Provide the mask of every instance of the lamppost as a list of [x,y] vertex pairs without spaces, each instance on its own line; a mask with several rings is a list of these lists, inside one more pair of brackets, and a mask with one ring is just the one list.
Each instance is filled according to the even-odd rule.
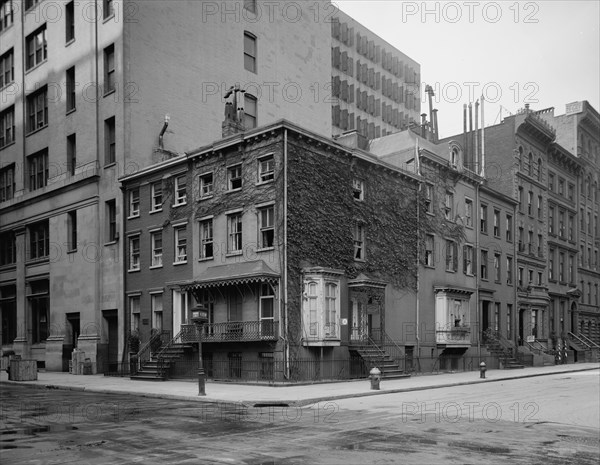
[[202,351],[202,332],[203,326],[208,320],[208,311],[204,306],[199,305],[191,309],[192,318],[191,319],[197,327],[198,333],[199,356],[198,379],[198,396],[206,396],[205,387],[205,375],[203,366]]

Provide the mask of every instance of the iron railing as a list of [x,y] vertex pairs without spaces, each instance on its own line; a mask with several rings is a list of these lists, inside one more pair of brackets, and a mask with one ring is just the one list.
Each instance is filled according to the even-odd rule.
[[163,346],[167,345],[171,337],[171,332],[167,330],[153,330],[150,339],[141,347],[136,356],[136,365],[137,371],[141,370],[144,364],[145,363],[151,360],[153,354],[157,354]]
[[278,340],[278,322],[271,320],[261,320],[259,321],[242,321],[204,324],[202,330],[202,342],[246,342],[251,341],[274,340]]
[[396,362],[401,366],[404,366],[404,361],[405,355],[404,351],[383,329],[379,328],[374,328],[371,330],[371,334],[370,338],[383,352],[387,354]]
[[201,341],[200,340],[200,332],[198,326],[194,324],[189,325],[182,325],[179,333],[165,345],[160,350],[156,355],[157,363],[157,376],[165,379],[171,366],[174,361],[171,352],[177,344],[189,344]]

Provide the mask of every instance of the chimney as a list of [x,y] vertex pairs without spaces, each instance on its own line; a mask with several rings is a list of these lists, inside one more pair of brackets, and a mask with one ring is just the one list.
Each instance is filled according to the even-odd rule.
[[467,135],[467,104],[463,104],[463,134],[464,154],[463,159],[468,161],[469,154],[468,150]]
[[238,102],[237,93],[239,92],[243,93],[244,91],[240,89],[239,85],[231,87],[228,91],[225,96],[226,99],[233,95],[233,102],[226,102],[224,115],[225,117],[222,123],[222,137],[225,138],[238,133],[245,131],[244,120],[244,112],[242,108],[238,106]]
[[474,149],[473,166],[469,166],[474,172],[473,167],[479,163],[479,120],[478,122],[479,116],[479,99],[477,99],[475,103],[475,145]]
[[437,109],[433,109],[433,122],[432,120],[433,128],[433,139],[434,143],[437,143],[439,139],[438,126],[438,121],[437,114],[438,110]]
[[423,138],[427,138],[427,128],[426,113],[422,113],[421,116],[421,137]]

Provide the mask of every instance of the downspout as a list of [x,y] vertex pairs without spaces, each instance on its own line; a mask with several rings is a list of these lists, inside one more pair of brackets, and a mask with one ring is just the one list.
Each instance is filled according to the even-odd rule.
[[284,293],[283,297],[284,313],[284,329],[283,333],[284,349],[284,355],[285,377],[289,379],[289,370],[290,354],[288,336],[288,272],[287,268],[288,264],[287,255],[287,222],[288,210],[287,206],[288,198],[287,192],[288,178],[287,167],[288,169],[288,147],[288,134],[287,129],[284,129],[283,165],[283,184],[283,207],[284,211],[283,218],[284,239],[283,248],[283,288]]
[[[98,7],[98,0],[94,1],[95,10],[94,31],[95,67],[96,97],[95,108],[96,150],[96,166],[98,170],[98,175],[100,175],[101,164],[100,159],[100,102],[101,100],[99,80],[99,51],[98,46],[99,42],[98,21],[99,8]],[[95,293],[94,318],[99,318],[96,325],[97,333],[93,336],[97,337],[96,342],[97,346],[101,343],[101,339],[102,331],[100,330],[102,321],[101,306],[100,301],[103,294],[101,267],[101,260],[97,260],[95,266],[95,276],[96,280]],[[99,222],[102,214],[102,200],[100,197],[100,181],[96,183],[98,202],[98,214],[97,218]],[[97,244],[101,244],[100,226],[95,230],[95,239]],[[98,355],[98,346],[95,351]],[[117,344],[117,354],[118,352],[118,342]]]
[[513,311],[511,317],[512,321],[511,322],[512,333],[515,346],[515,352],[518,351],[517,338],[517,327],[516,322],[518,321],[516,317],[519,311],[517,303],[518,303],[518,281],[515,281],[518,279],[517,272],[517,248],[516,227],[517,209],[517,205],[513,205],[513,224],[511,233],[513,240],[513,288],[514,296]]
[[[476,243],[476,247],[477,253],[475,259],[475,263],[479,265],[479,270],[475,268],[476,282],[476,317],[477,339],[477,350],[479,363],[481,363],[481,339],[480,316],[480,284],[481,275],[480,271],[481,267],[481,259],[480,236],[480,225],[475,223]],[[480,213],[481,215],[480,196],[480,186],[482,181],[477,181],[475,188],[475,202],[477,210],[475,217],[481,220]]]
[[[417,357],[420,357],[420,340],[419,336],[420,314],[420,284],[419,286],[420,278],[420,251],[419,242],[420,230],[419,232],[420,224],[420,193],[422,186],[421,180],[419,180],[416,192],[416,226],[417,224],[416,233],[416,311],[415,320],[416,327],[415,331],[416,347],[416,351]],[[419,156],[417,149],[417,157]],[[417,166],[419,166],[418,161],[417,162]]]

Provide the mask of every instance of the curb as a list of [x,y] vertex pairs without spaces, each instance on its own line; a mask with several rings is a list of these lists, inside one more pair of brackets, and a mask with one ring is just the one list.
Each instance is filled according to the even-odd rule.
[[[380,395],[438,389],[476,384],[506,381],[552,375],[557,375],[578,372],[599,370],[600,366],[591,368],[581,368],[555,372],[526,374],[495,379],[491,378],[479,378],[468,381],[441,384],[439,385],[419,386],[404,388],[398,388],[386,390],[377,390],[364,392],[324,396],[312,398],[291,400],[274,399],[253,401],[249,400],[237,400],[239,401],[217,399],[206,397],[190,396],[173,394],[140,392],[80,386],[72,386],[52,384],[32,384],[28,386],[38,389],[50,389],[107,394],[132,395],[140,397],[166,399],[230,405],[252,407],[256,405],[286,404],[291,407],[303,407],[321,402]],[[16,385],[23,386],[25,382],[2,380],[0,385]]]

